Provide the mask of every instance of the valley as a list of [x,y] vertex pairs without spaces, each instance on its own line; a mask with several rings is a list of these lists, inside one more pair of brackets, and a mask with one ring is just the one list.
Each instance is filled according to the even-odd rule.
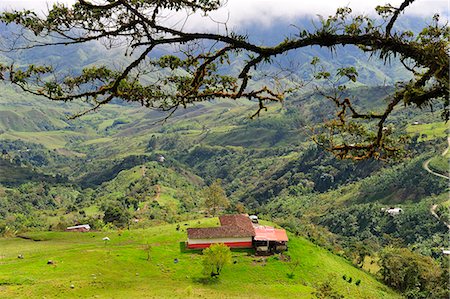
[[[98,112],[72,121],[67,119],[64,108],[48,107],[49,102],[36,99],[31,109],[40,109],[42,118],[34,118],[35,123],[47,124],[48,130],[37,127],[17,127],[21,117],[3,123],[0,187],[2,220],[0,227],[5,238],[1,240],[3,272],[0,276],[6,298],[15,298],[22,294],[40,294],[51,297],[61,291],[68,297],[107,296],[109,288],[113,285],[118,298],[125,297],[129,290],[124,284],[123,292],[117,284],[124,271],[129,274],[126,285],[132,284],[135,297],[150,292],[156,297],[169,297],[169,293],[180,297],[243,296],[234,288],[233,271],[247,272],[258,277],[263,285],[246,288],[250,298],[259,298],[269,292],[273,298],[283,298],[294,292],[307,298],[320,288],[321,269],[334,269],[329,273],[333,290],[349,298],[396,298],[396,293],[378,285],[381,249],[385,246],[414,246],[422,255],[441,258],[441,249],[448,240],[447,227],[428,212],[432,206],[441,219],[447,217],[447,180],[430,175],[422,168],[422,164],[445,146],[440,124],[436,119],[436,134],[428,133],[426,138],[410,146],[411,158],[400,162],[382,163],[375,161],[352,162],[338,160],[315,146],[299,123],[303,112],[293,104],[282,107],[275,105],[258,119],[249,121],[248,116],[253,107],[246,103],[210,103],[175,115],[164,123],[154,121],[156,113],[138,107],[114,105]],[[289,231],[293,242],[287,254],[301,261],[295,279],[286,278],[287,264],[272,257],[266,260],[263,267],[246,253],[232,253],[240,266],[231,265],[218,285],[203,285],[193,273],[200,275],[199,257],[194,253],[179,251],[179,244],[187,239],[185,233],[173,229],[181,220],[194,226],[206,213],[202,190],[219,178],[231,204],[224,212],[229,213],[243,212],[256,213],[263,219],[274,221]],[[70,225],[89,223],[95,232],[83,234],[58,232]],[[311,255],[322,252],[343,265],[328,266],[317,264]],[[398,123],[404,125],[405,133],[418,138],[412,118],[405,122],[399,118]],[[156,256],[147,267],[142,248],[148,241]],[[174,268],[170,260],[181,255],[189,258],[190,266]],[[341,278],[344,274],[362,280],[362,285],[348,290],[348,283]],[[401,207],[405,213],[394,218],[381,211],[391,206]],[[45,281],[31,273],[40,268],[53,270]],[[117,207],[120,214],[106,221],[105,213],[110,207]],[[28,108],[16,107],[16,114],[25,117]],[[24,234],[44,241],[34,242],[20,239]],[[24,267],[8,275],[8,267],[17,267],[19,261]],[[114,239],[110,246],[100,241],[103,235]],[[46,267],[46,259],[57,260],[56,266]],[[4,100],[2,108],[9,111],[12,105]],[[157,282],[158,288],[153,289],[149,280]],[[19,253],[30,259],[17,260]],[[48,109],[56,110],[53,114],[44,113]],[[63,281],[58,273],[66,273]],[[171,287],[175,279],[179,287]],[[166,159],[158,163],[160,155]],[[109,271],[101,270],[107,264]],[[73,266],[75,259],[80,265]]]
[[[254,21],[232,28],[211,17],[221,3],[214,1],[118,1],[78,1],[71,7],[55,3],[48,15],[28,11],[0,13],[0,298],[367,298],[443,299],[449,297],[449,163],[448,54],[450,31],[438,14],[402,14],[414,1],[404,1],[400,7],[379,6],[360,16],[347,6],[329,16],[302,14],[295,19],[279,18],[258,27]],[[215,27],[193,29],[187,20],[208,17]],[[237,214],[246,224],[223,225],[221,216]],[[204,228],[198,236],[188,237],[189,228]],[[174,21],[181,11],[187,13],[186,19]]]

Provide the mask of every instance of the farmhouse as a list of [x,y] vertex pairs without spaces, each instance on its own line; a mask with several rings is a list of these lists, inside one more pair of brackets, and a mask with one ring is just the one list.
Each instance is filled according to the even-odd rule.
[[233,248],[250,248],[253,246],[252,242],[255,232],[251,221],[246,215],[241,214],[237,215],[224,215],[219,217],[221,226],[217,227],[201,228],[187,228],[188,240],[188,248],[193,249],[209,247],[211,244],[218,243],[222,243]]
[[285,230],[257,224],[252,222],[248,215],[242,214],[224,215],[219,217],[221,226],[217,227],[201,228],[189,228],[187,231],[188,236],[187,247],[190,249],[200,249],[208,247],[212,244],[218,243],[222,243],[232,248],[254,248],[259,252],[269,252],[286,250],[288,238]]
[[90,231],[91,228],[89,224],[84,224],[86,225],[80,225],[68,227],[67,226],[66,231],[77,232],[85,232]]

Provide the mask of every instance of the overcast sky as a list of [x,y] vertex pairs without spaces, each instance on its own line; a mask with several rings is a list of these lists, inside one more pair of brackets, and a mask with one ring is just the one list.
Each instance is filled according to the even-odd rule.
[[[399,6],[402,0],[228,0],[224,8],[210,15],[217,21],[227,21],[231,25],[241,25],[251,23],[259,23],[265,25],[269,25],[275,20],[283,19],[289,21],[302,16],[319,14],[326,16],[334,13],[338,7],[348,6],[352,8],[355,12],[367,14],[373,14],[375,6],[389,3],[395,6]],[[427,16],[431,16],[437,12],[443,16],[448,18],[449,14],[449,0],[418,0],[407,9],[408,14]],[[23,8],[34,9],[38,11],[45,11],[47,6],[55,2],[55,0],[0,0],[0,9]],[[75,0],[60,0],[57,2],[69,3],[73,3]]]

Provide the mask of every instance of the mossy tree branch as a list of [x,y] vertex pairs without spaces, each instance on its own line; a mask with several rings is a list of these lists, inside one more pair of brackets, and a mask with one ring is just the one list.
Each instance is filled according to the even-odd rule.
[[[220,2],[216,0],[171,0],[165,1],[123,0],[95,2],[80,0],[70,7],[56,3],[43,18],[30,11],[2,12],[0,19],[5,24],[14,23],[28,30],[36,37],[31,41],[29,35],[22,36],[28,41],[25,45],[16,45],[8,50],[87,43],[94,41],[107,41],[109,47],[122,46],[125,54],[136,58],[122,69],[114,70],[106,66],[86,67],[81,74],[73,76],[49,76],[55,72],[52,67],[31,65],[26,69],[6,65],[0,66],[0,79],[7,80],[28,92],[58,101],[68,101],[83,99],[91,103],[93,107],[74,116],[78,117],[99,108],[116,98],[172,113],[179,107],[186,107],[194,103],[219,98],[237,99],[244,98],[258,101],[258,109],[252,117],[256,117],[266,109],[266,102],[282,102],[286,93],[282,90],[275,90],[269,85],[257,88],[252,83],[252,72],[279,55],[313,46],[325,47],[332,50],[336,47],[352,45],[385,61],[392,57],[398,57],[409,71],[413,73],[414,79],[398,88],[381,114],[359,112],[347,98],[329,97],[336,105],[338,112],[336,121],[329,129],[335,133],[335,128],[366,134],[352,125],[351,120],[378,121],[375,132],[361,143],[349,144],[341,142],[337,144],[330,137],[326,143],[316,138],[317,142],[341,158],[365,159],[386,157],[397,150],[386,140],[385,123],[395,107],[401,103],[423,107],[435,100],[443,101],[447,108],[449,100],[449,27],[441,24],[438,16],[418,34],[395,31],[394,26],[398,18],[414,0],[405,0],[398,9],[391,6],[377,7],[377,12],[389,22],[378,25],[376,21],[365,16],[353,15],[350,8],[339,9],[335,15],[321,21],[320,26],[313,31],[300,30],[296,37],[288,39],[274,46],[262,46],[251,43],[246,37],[235,34],[217,34],[206,32],[190,32],[167,24],[165,16],[166,12],[184,10],[207,13],[220,7]],[[233,59],[247,55],[248,59],[242,62],[238,75],[225,75],[221,70]],[[157,50],[168,46],[177,47],[180,51],[172,55],[158,56]],[[338,74],[354,81],[357,76],[356,70],[347,70]],[[152,72],[157,78],[151,83],[141,79],[144,72]],[[449,110],[444,107],[443,118],[449,120]],[[405,61],[413,62],[407,65]]]

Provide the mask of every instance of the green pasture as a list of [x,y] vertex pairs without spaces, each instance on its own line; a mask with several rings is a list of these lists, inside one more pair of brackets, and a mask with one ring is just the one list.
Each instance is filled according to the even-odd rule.
[[407,127],[406,130],[410,135],[419,134],[419,141],[432,140],[434,139],[447,137],[448,133],[449,125],[444,122],[433,122],[435,123],[424,124],[420,124],[414,125],[412,124]]
[[21,140],[42,145],[49,149],[54,149],[63,148],[72,140],[84,139],[87,137],[83,134],[78,132],[68,131],[60,130],[62,131],[53,131],[31,132],[8,132],[0,135],[0,139]]
[[[27,239],[17,237],[0,239],[0,298],[7,298],[313,298],[312,293],[317,285],[327,281],[331,282],[332,287],[347,298],[402,298],[365,272],[352,266],[349,262],[317,246],[302,238],[291,236],[288,253],[292,260],[298,260],[301,264],[295,269],[293,278],[288,278],[289,263],[276,256],[268,257],[254,257],[250,251],[233,251],[233,263],[227,266],[219,279],[207,280],[201,273],[201,252],[184,250],[187,227],[211,225],[217,224],[217,219],[206,219],[180,223],[181,229],[176,229],[177,224],[127,231],[94,232],[84,233],[54,232],[37,232],[24,235]],[[353,283],[348,283],[341,278],[345,275],[353,278]],[[147,261],[147,251],[143,249],[150,244],[150,260]],[[362,280],[360,286],[356,286],[354,282],[358,279]],[[110,242],[101,240],[107,236],[111,238]],[[23,255],[24,259],[19,259],[17,255]],[[46,264],[51,259],[54,264]]]

